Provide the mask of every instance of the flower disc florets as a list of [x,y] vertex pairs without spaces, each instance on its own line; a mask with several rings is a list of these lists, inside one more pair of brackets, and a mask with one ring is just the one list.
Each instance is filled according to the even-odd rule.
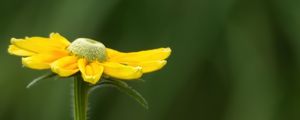
[[79,57],[87,59],[89,61],[94,61],[96,60],[102,62],[106,60],[107,53],[106,52],[106,48],[102,43],[91,39],[85,38],[78,38],[70,44],[70,45],[67,49],[73,54]]

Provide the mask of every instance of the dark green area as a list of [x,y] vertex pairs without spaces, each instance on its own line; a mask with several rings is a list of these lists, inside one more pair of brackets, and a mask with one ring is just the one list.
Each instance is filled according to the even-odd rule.
[[59,32],[71,41],[80,37],[85,37],[101,41],[108,47],[124,51],[135,51],[169,46],[173,50],[165,69],[146,75],[142,78],[147,82],[128,82],[148,100],[150,108],[146,110],[125,94],[121,93],[117,89],[105,88],[96,90],[90,98],[89,120],[300,120],[300,1],[294,0],[47,0],[0,0],[0,7],[0,67],[0,120],[71,120],[72,115],[71,104],[71,79],[52,79],[41,81],[30,89],[26,89],[26,85],[33,79],[48,71],[37,71],[23,68],[19,57],[12,56],[7,53],[7,48],[11,37],[22,38],[26,36],[47,36],[52,32]]

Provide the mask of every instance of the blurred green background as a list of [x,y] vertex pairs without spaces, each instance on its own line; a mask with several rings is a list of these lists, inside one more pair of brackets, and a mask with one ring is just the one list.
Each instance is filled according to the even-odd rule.
[[144,75],[145,82],[128,82],[135,88],[140,91],[150,104],[150,110],[144,109],[129,97],[112,88],[97,89],[92,95],[90,101],[90,111],[89,116],[90,120],[300,120],[300,13],[300,1],[290,0],[174,0],[42,0],[0,0],[0,7],[0,46],[0,120],[71,120],[71,79],[55,80],[46,80],[29,89],[24,88],[33,79],[46,71],[35,71],[22,67],[20,58],[9,55],[7,49],[11,37],[22,38],[26,36],[47,36],[52,32],[59,32],[71,41],[79,37],[85,37],[99,40],[109,47],[123,51],[133,51],[170,46],[173,51],[166,67],[155,73]]

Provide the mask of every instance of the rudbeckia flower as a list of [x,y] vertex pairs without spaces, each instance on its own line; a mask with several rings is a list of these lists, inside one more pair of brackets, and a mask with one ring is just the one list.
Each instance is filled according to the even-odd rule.
[[110,77],[125,80],[134,80],[139,78],[145,73],[156,71],[162,68],[167,62],[165,59],[169,56],[171,52],[171,48],[159,48],[155,49],[136,52],[122,52],[105,47],[102,43],[91,39],[85,38],[79,38],[75,40],[71,43],[64,37],[57,33],[51,33],[49,38],[41,37],[27,37],[23,39],[11,38],[11,44],[8,49],[8,53],[22,57],[22,64],[26,67],[39,70],[50,69],[55,73],[62,77],[68,77],[73,75],[78,72],[82,72],[81,73],[83,80],[87,82],[92,84],[96,84],[100,80],[101,76],[106,77]]

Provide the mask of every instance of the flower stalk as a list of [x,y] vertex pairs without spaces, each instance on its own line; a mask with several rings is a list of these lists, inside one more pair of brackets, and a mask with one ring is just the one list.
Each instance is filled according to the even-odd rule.
[[85,83],[80,75],[81,74],[78,74],[74,76],[74,80],[73,95],[73,112],[74,120],[85,120],[87,119],[87,115],[88,97],[88,92],[90,88],[90,87],[86,81]]

